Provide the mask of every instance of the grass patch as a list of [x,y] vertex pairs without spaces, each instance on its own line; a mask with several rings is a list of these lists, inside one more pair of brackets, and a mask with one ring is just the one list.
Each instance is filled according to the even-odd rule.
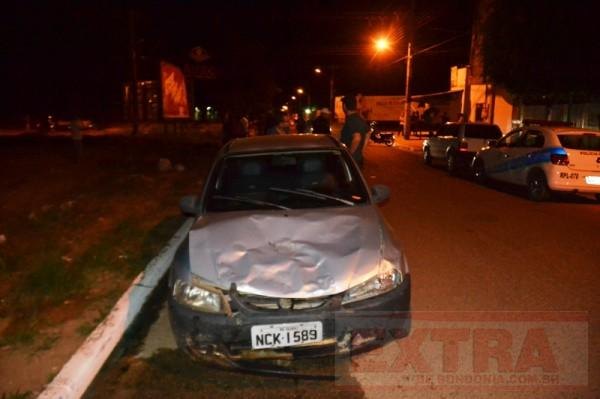
[[31,330],[33,329],[22,329],[5,335],[4,337],[0,338],[0,347],[7,346],[28,346],[34,343],[36,337],[36,333]]
[[53,207],[36,215],[36,217],[29,220],[30,228],[35,229],[37,233],[50,233],[56,230],[59,226],[63,229],[76,226],[77,214],[71,207],[62,209],[58,206],[53,206]]
[[140,225],[131,220],[121,222],[114,230],[107,234],[96,244],[89,248],[82,257],[75,262],[76,268],[83,270],[101,270],[106,269],[118,271],[128,276],[132,276],[143,270],[149,261],[156,256],[168,240],[182,223],[182,218],[178,217],[166,218],[149,231],[145,231]]
[[15,392],[11,393],[3,393],[1,397],[1,399],[28,399],[33,397],[33,395],[31,391],[22,392],[22,394],[19,390]]
[[52,335],[48,336],[44,336],[42,340],[39,344],[35,349],[37,351],[46,351],[52,348],[56,342],[60,339],[60,336],[56,335]]
[[35,263],[37,266],[25,279],[20,289],[20,300],[19,302],[37,307],[44,304],[56,305],[62,302],[76,293],[81,292],[85,287],[85,281],[83,273],[75,267],[67,267],[61,258],[60,253],[51,250],[49,253],[42,253]]
[[78,335],[82,337],[86,337],[90,335],[92,331],[96,328],[97,324],[98,323],[95,323],[87,322],[77,327],[76,331]]
[[104,235],[99,242],[93,245],[84,253],[82,257],[76,260],[75,265],[78,269],[89,271],[98,270],[110,270],[122,272],[128,276],[133,274],[131,259],[134,252],[135,244],[141,240],[143,233],[140,227],[131,221],[124,221],[109,233]]
[[138,262],[144,267],[155,257],[182,224],[184,220],[184,218],[180,216],[170,217],[164,219],[150,230],[146,233],[139,253]]
[[58,371],[54,372],[52,372],[48,374],[46,378],[46,382],[47,384],[51,383],[58,373]]

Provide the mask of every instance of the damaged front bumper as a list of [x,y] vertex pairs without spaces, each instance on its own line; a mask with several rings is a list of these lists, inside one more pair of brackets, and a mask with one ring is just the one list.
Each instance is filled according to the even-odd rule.
[[[240,361],[266,360],[287,361],[298,358],[333,355],[346,355],[370,349],[392,340],[408,336],[410,329],[410,275],[405,275],[402,283],[390,292],[358,302],[342,305],[343,293],[328,297],[310,307],[303,302],[304,309],[270,309],[263,303],[259,304],[233,289],[228,293],[232,311],[230,315],[198,312],[183,306],[170,297],[169,302],[171,325],[179,347],[194,358],[212,361],[228,366],[237,366]],[[322,322],[322,340],[314,343],[270,349],[253,349],[251,342],[251,327],[259,325],[274,325],[288,323]]]

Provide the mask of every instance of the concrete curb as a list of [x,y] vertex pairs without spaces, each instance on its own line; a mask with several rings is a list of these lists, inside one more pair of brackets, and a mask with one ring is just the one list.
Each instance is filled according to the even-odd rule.
[[80,398],[85,392],[108,357],[121,339],[124,333],[135,319],[146,301],[159,282],[168,270],[177,249],[188,233],[194,221],[194,218],[188,218],[157,256],[147,265],[145,270],[136,277],[131,285],[117,302],[109,314],[88,337],[81,346],[63,367],[59,373],[38,397],[40,399],[71,399]]

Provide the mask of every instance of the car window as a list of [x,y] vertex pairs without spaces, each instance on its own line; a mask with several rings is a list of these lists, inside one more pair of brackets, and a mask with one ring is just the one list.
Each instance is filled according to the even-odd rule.
[[540,148],[544,146],[545,140],[544,136],[542,132],[533,130],[529,130],[524,136],[522,140],[522,146],[530,148]]
[[458,137],[459,129],[459,125],[457,124],[448,124],[442,126],[438,134],[440,136],[449,136]]
[[368,195],[359,173],[344,153],[337,151],[308,151],[247,155],[225,157],[216,168],[205,198],[206,212],[215,212],[282,207],[295,209],[300,208],[314,208],[332,206],[346,206],[368,202]]
[[478,124],[474,125],[468,124],[465,127],[465,137],[468,138],[495,139],[493,140],[501,139],[502,133],[498,126],[494,125]]
[[570,134],[558,135],[559,140],[562,146],[569,149],[585,150],[589,150],[600,151],[600,134],[588,133],[583,133],[581,134]]
[[521,130],[517,130],[510,133],[509,133],[505,136],[498,142],[497,147],[515,147],[519,146],[522,132]]

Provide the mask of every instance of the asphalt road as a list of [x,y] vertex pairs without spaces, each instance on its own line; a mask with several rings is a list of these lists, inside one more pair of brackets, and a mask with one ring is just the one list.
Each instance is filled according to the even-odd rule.
[[165,310],[161,310],[140,345],[105,370],[89,393],[88,397],[219,397],[326,397],[489,398],[600,398],[600,272],[600,205],[587,198],[565,197],[548,203],[531,203],[519,189],[501,186],[481,187],[465,178],[450,177],[443,169],[422,165],[419,154],[373,145],[367,149],[365,175],[370,184],[387,184],[391,189],[391,199],[380,208],[404,248],[411,270],[414,319],[412,338],[389,344],[382,349],[333,364],[342,379],[328,383],[244,375],[193,365],[174,351]]

